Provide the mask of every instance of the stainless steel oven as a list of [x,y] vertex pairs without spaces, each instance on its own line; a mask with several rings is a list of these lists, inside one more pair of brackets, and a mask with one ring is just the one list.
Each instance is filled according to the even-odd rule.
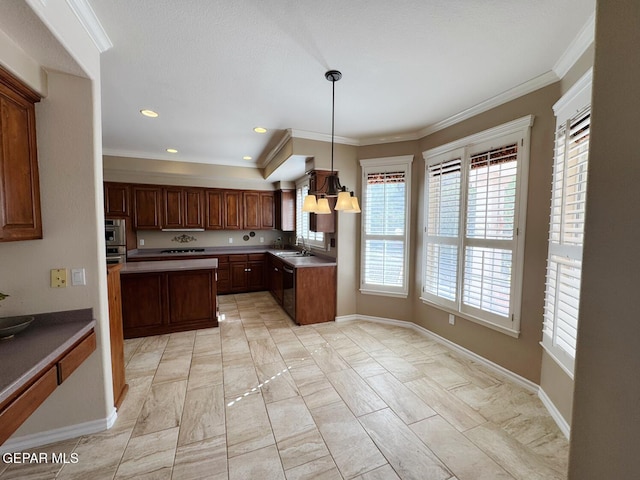
[[126,262],[126,246],[106,246],[106,261],[107,265],[113,264],[124,263]]
[[125,219],[105,219],[105,244],[108,246],[126,246],[126,236]]

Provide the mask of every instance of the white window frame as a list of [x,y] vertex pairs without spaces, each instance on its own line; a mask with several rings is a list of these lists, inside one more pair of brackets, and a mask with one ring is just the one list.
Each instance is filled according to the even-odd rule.
[[[545,306],[542,341],[541,345],[553,360],[573,379],[575,357],[557,344],[557,336],[558,323],[554,317],[558,313],[551,311],[549,304],[549,296],[553,295],[555,299],[559,299],[557,282],[550,284],[550,264],[553,257],[560,258],[573,265],[580,264],[579,268],[581,273],[582,245],[564,245],[562,241],[553,241],[550,224],[549,244],[545,296]],[[565,147],[562,162],[566,165],[568,151],[566,147],[569,135],[569,125],[579,117],[584,115],[586,109],[590,108],[591,100],[592,68],[579,79],[553,107],[556,118],[556,135],[564,126],[565,130]],[[552,188],[556,185],[556,166],[558,161],[557,150],[554,148],[554,168]],[[555,199],[563,202],[559,207],[563,216],[565,211],[564,199]],[[579,318],[575,318],[576,324]]]
[[[530,131],[534,121],[534,115],[529,115],[516,120],[423,152],[425,161],[424,216],[422,274],[421,298],[422,302],[516,338],[520,335],[520,325],[524,260],[524,250],[530,142]],[[509,317],[504,317],[471,307],[463,304],[463,297],[465,249],[472,241],[465,239],[468,180],[468,170],[471,155],[514,143],[518,144],[518,169],[516,175],[516,192],[513,230],[514,234],[509,243],[512,254]],[[427,225],[428,203],[429,167],[454,158],[462,158],[460,197],[459,232],[456,238],[449,243],[456,246],[457,252],[456,293],[454,302],[427,292],[427,269],[426,269],[428,245]],[[483,241],[473,241],[480,246]]]
[[[363,217],[361,223],[361,244],[360,293],[403,298],[408,298],[410,236],[411,200],[411,169],[414,155],[406,155],[402,156],[359,160],[362,170],[362,213]],[[367,176],[371,173],[385,173],[403,171],[405,175],[405,222],[403,235],[369,235],[366,231],[366,216],[369,210],[367,203]],[[365,269],[367,260],[365,247],[368,239],[387,239],[396,241],[401,240],[404,245],[403,274],[402,286],[381,285],[365,283]]]
[[310,230],[310,213],[302,211],[303,200],[305,195],[304,187],[308,193],[309,185],[309,177],[305,177],[296,181],[296,228],[295,232],[296,238],[295,242],[298,243],[298,238],[303,237],[305,242],[305,246],[322,250],[326,250],[326,235],[322,232],[314,232]]

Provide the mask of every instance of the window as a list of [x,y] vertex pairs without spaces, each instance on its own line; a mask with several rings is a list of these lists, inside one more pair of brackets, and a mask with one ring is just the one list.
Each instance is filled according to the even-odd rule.
[[306,178],[296,184],[296,242],[299,237],[303,237],[306,245],[324,249],[324,234],[321,232],[314,232],[310,230],[310,212],[302,212],[303,201],[309,190],[308,178]]
[[408,293],[408,243],[410,212],[410,185],[412,156],[360,160],[363,171],[362,242],[361,259],[361,293],[406,297]]
[[425,186],[425,216],[422,300],[436,305],[461,316],[514,336],[519,335],[519,316],[522,276],[522,252],[524,245],[524,227],[528,162],[528,148],[529,132],[534,117],[530,116],[423,153],[426,163]]
[[590,72],[553,107],[557,117],[556,139],[552,188],[552,196],[548,253],[542,345],[569,375],[573,376],[579,309],[584,223],[585,219],[590,119]]

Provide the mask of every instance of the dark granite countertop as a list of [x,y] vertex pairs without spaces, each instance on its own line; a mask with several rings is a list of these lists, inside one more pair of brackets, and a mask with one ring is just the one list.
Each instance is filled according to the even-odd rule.
[[[149,259],[155,263],[162,262],[165,258],[177,260],[194,261],[199,258],[205,258],[209,256],[260,253],[269,253],[276,256],[283,251],[293,251],[293,249],[284,250],[276,249],[269,247],[205,247],[204,251],[196,252],[166,253],[160,252],[165,249],[138,249],[128,251],[127,256],[135,262],[126,263],[127,267],[123,268],[122,273],[127,273],[128,265],[134,265],[144,259]],[[321,255],[313,254],[312,256],[300,257],[279,257],[284,262],[295,268],[330,266],[336,266],[335,259]]]
[[67,350],[94,328],[96,323],[93,318],[92,309],[86,309],[40,314],[34,314],[35,319],[30,326],[10,339],[0,340],[0,403],[2,403],[60,357]]
[[154,261],[146,261],[132,262],[123,264],[120,274],[157,272],[172,271],[197,270],[218,269],[218,260],[214,258],[202,258],[200,259],[178,259]]

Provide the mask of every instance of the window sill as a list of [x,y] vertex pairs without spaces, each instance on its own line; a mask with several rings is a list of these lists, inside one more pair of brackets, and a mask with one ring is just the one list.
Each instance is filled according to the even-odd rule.
[[381,296],[397,298],[403,298],[405,299],[409,297],[407,293],[389,292],[367,289],[360,289],[360,294]]
[[422,297],[420,299],[423,304],[442,310],[464,319],[478,324],[499,332],[514,338],[519,338],[520,334],[520,330],[515,330],[490,322],[459,311],[455,309],[446,307],[435,303]]
[[574,373],[560,360],[555,352],[554,352],[541,341],[540,344],[547,354],[563,371],[565,373],[574,381]]

